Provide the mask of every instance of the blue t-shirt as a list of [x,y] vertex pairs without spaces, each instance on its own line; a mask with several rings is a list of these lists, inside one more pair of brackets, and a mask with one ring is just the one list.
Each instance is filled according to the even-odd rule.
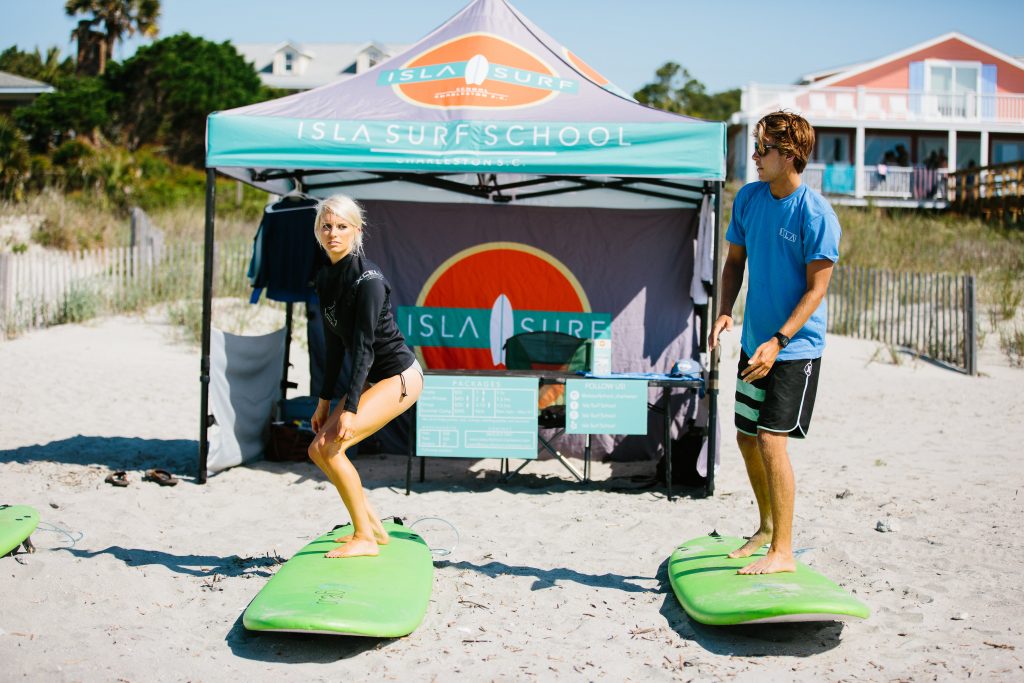
[[[750,356],[785,324],[807,289],[806,265],[816,260],[837,261],[841,229],[833,209],[819,193],[803,184],[787,197],[776,200],[766,182],[754,182],[743,187],[736,195],[726,240],[746,249],[748,278],[741,344],[744,351]],[[821,357],[825,345],[827,306],[823,300],[806,324],[792,337],[789,345],[778,354],[778,361]]]

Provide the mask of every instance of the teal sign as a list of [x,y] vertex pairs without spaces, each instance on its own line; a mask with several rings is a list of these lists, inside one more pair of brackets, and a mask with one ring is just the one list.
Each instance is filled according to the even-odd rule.
[[725,128],[721,123],[684,121],[668,123],[530,122],[487,120],[419,121],[312,119],[218,113],[207,118],[207,167],[358,169],[415,171],[504,170],[514,172],[541,173],[679,176],[716,179],[724,177]]
[[644,380],[626,380],[568,379],[566,383],[566,432],[574,434],[647,434],[648,383]]
[[[399,306],[397,311],[399,328],[409,345],[416,346],[465,348],[492,348],[496,343],[499,349],[509,336],[520,333],[540,331],[556,331],[582,338],[611,339],[611,315],[606,313],[565,312],[551,311],[514,311],[512,315],[512,325],[509,330],[491,323],[496,314],[493,309]],[[505,338],[498,340],[492,339],[492,330]]]
[[537,459],[537,417],[538,383],[537,378],[505,377],[471,377],[428,375],[425,379],[424,389],[416,406],[416,454],[421,456],[481,458]]

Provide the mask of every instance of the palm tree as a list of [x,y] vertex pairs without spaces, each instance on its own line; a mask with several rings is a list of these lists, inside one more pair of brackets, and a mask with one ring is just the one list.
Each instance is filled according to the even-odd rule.
[[[66,0],[65,11],[68,16],[90,13],[92,17],[81,21],[72,34],[79,42],[79,63],[88,52],[83,50],[83,41],[95,40],[99,43],[97,73],[103,74],[106,64],[113,56],[114,43],[121,42],[125,35],[131,36],[137,33],[150,37],[154,36],[159,32],[157,23],[160,13],[160,0]],[[104,30],[97,30],[101,23]]]

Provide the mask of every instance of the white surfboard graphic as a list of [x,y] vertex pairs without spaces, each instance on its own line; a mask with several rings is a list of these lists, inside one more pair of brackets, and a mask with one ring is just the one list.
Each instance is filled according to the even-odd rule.
[[495,366],[504,363],[505,356],[504,347],[505,343],[513,334],[514,321],[512,304],[506,295],[500,294],[496,299],[491,309],[490,326],[490,340],[492,359]]
[[486,80],[489,70],[489,63],[486,57],[481,54],[477,54],[470,59],[467,63],[465,73],[465,81],[467,85],[480,85]]

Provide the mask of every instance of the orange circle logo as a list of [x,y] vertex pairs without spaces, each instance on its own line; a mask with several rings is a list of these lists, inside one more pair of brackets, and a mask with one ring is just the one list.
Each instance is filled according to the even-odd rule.
[[492,369],[501,365],[504,342],[516,332],[552,329],[590,337],[590,303],[579,282],[563,263],[548,253],[524,244],[508,242],[491,242],[461,251],[439,266],[423,286],[415,307],[416,315],[429,316],[415,321],[420,327],[429,324],[433,339],[446,345],[432,345],[420,331],[416,336],[424,342],[417,346],[417,354],[426,368]]
[[559,77],[555,70],[538,56],[500,36],[487,33],[472,33],[457,37],[435,46],[408,61],[401,69],[382,71],[377,84],[391,86],[399,97],[417,106],[444,109],[503,109],[533,106],[549,100],[564,92],[574,93],[578,91],[578,82]]

